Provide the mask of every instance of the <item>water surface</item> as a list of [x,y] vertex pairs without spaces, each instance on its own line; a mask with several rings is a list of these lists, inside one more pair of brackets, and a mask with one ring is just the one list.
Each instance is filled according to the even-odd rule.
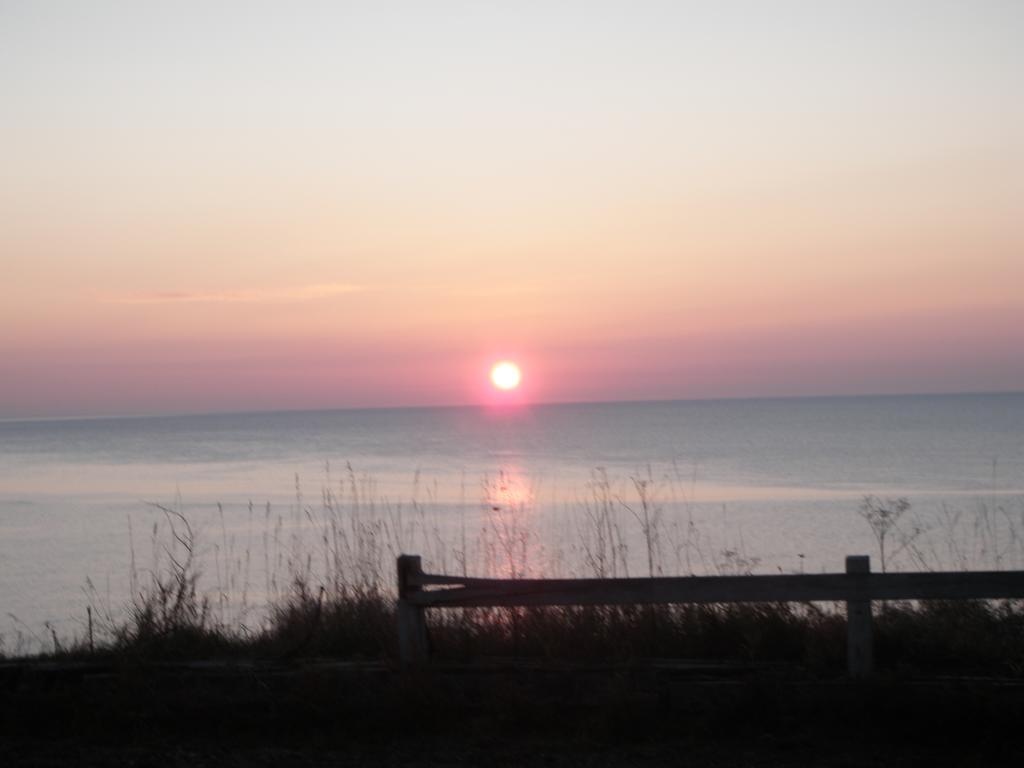
[[[434,567],[586,575],[594,571],[594,527],[605,503],[621,538],[623,564],[632,576],[649,572],[647,550],[654,546],[658,572],[839,570],[845,553],[876,553],[876,541],[856,510],[865,494],[910,498],[913,510],[903,522],[908,539],[916,527],[926,531],[894,557],[891,567],[1022,567],[1024,508],[1024,394],[549,405],[515,409],[449,408],[262,413],[0,423],[0,612],[6,644],[50,621],[70,630],[84,611],[86,578],[98,596],[116,608],[128,597],[133,548],[136,572],[155,559],[153,529],[168,522],[153,502],[183,511],[199,531],[205,575],[221,592],[246,588],[249,599],[280,587],[267,579],[303,546],[318,560],[329,516],[365,534],[371,521],[379,522],[373,556],[387,560],[397,548],[421,550]],[[655,541],[642,537],[640,487],[656,524]]]

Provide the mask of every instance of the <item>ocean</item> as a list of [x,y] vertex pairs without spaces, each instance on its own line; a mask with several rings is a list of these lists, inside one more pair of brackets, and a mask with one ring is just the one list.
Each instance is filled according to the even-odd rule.
[[394,556],[401,551],[423,555],[426,569],[506,576],[562,576],[839,571],[847,554],[869,554],[880,568],[878,532],[865,520],[865,497],[909,500],[910,507],[887,533],[887,569],[1024,568],[1024,394],[943,395],[539,405],[504,409],[468,407],[254,413],[0,422],[0,635],[6,649],[47,642],[48,624],[64,635],[80,631],[87,606],[116,617],[143,581],[166,566],[186,521],[202,585],[225,620],[251,615],[288,589],[291,575],[391,583]]

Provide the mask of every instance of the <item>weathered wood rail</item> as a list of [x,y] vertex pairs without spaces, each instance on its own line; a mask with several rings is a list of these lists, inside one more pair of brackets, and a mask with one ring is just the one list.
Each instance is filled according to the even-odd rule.
[[597,579],[488,579],[423,573],[420,556],[402,555],[398,559],[398,607],[400,656],[403,664],[419,664],[429,660],[429,646],[425,617],[426,608],[456,607],[557,606],[692,603],[775,602],[845,602],[847,613],[848,671],[851,677],[865,677],[873,672],[872,600],[948,600],[1024,598],[1024,571],[893,573],[871,573],[869,556],[847,556],[845,573],[784,575],[717,576]]

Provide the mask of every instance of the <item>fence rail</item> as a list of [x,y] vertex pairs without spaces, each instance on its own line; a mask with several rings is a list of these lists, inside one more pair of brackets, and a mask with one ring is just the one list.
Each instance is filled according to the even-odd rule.
[[848,673],[853,677],[865,677],[873,672],[872,600],[944,600],[1024,598],[1024,571],[900,573],[872,573],[868,556],[847,556],[845,573],[794,575],[713,576],[601,579],[485,579],[423,573],[420,556],[402,554],[398,559],[398,601],[400,657],[404,664],[421,664],[429,659],[429,645],[424,612],[426,608],[599,605],[756,602],[845,602],[847,610]]

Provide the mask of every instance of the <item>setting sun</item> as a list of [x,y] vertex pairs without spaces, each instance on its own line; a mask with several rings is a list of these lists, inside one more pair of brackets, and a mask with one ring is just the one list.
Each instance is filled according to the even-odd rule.
[[503,361],[496,364],[492,367],[490,375],[491,381],[496,388],[503,390],[511,390],[516,388],[520,384],[521,378],[521,373],[519,368],[515,363],[508,361]]

